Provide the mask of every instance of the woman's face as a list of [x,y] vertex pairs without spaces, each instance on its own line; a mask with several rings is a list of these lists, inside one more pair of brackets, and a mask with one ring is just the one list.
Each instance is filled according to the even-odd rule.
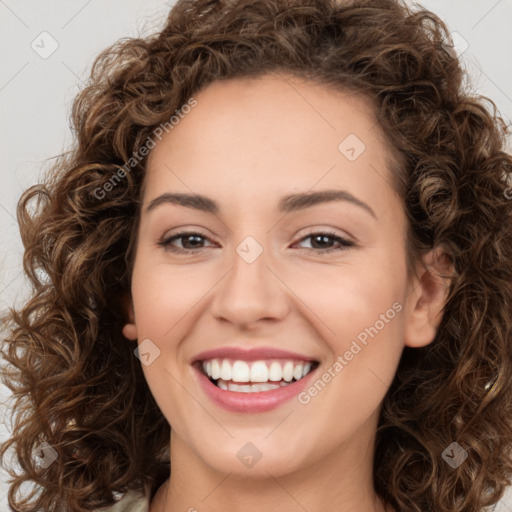
[[[258,79],[215,82],[195,96],[194,107],[184,109],[178,123],[158,142],[149,157],[132,281],[132,307],[123,334],[138,341],[145,376],[155,399],[171,426],[171,454],[189,463],[227,473],[279,476],[309,467],[319,462],[349,460],[361,464],[369,462],[380,406],[395,373],[404,344],[418,346],[432,341],[424,327],[419,327],[421,286],[407,279],[405,243],[406,220],[402,204],[391,185],[390,152],[384,144],[368,99],[292,78],[269,76]],[[204,374],[208,372],[220,380],[215,384]],[[191,200],[201,194],[207,201]],[[171,194],[183,194],[181,202]]]

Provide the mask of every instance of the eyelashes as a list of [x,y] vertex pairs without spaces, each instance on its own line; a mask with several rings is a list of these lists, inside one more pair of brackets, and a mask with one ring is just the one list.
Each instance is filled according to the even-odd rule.
[[[303,242],[308,239],[317,240],[313,243],[317,244],[320,239],[320,244],[325,243],[325,239],[332,239],[340,245],[336,248],[322,248],[318,249],[314,248],[301,248],[308,253],[318,253],[323,254],[327,253],[343,251],[350,247],[355,245],[355,243],[345,239],[333,232],[329,231],[320,231],[318,232],[311,232],[300,239],[297,243]],[[166,251],[167,251],[179,254],[188,254],[197,253],[206,247],[191,248],[180,248],[172,245],[175,240],[184,239],[182,240],[195,238],[195,240],[200,239],[209,240],[209,238],[204,236],[199,233],[190,231],[184,231],[163,239],[157,243],[161,247]]]

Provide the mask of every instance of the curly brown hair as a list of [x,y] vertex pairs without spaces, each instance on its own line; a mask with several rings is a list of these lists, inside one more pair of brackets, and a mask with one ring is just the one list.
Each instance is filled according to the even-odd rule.
[[[512,475],[512,207],[511,192],[512,156],[506,152],[507,130],[492,101],[467,91],[463,85],[464,72],[449,46],[450,36],[445,24],[430,11],[395,0],[257,0],[179,0],[170,12],[164,28],[150,37],[122,39],[102,52],[94,62],[89,81],[73,102],[72,115],[76,141],[71,151],[60,155],[44,182],[29,188],[19,200],[17,214],[25,251],[23,265],[34,291],[26,304],[5,316],[4,382],[13,392],[13,432],[0,451],[2,458],[13,445],[21,474],[14,473],[9,493],[11,511],[88,511],[114,504],[116,495],[149,487],[154,492],[170,474],[169,448],[170,428],[147,386],[133,343],[122,336],[123,315],[122,298],[129,292],[146,157],[133,159],[158,128],[195,94],[216,80],[284,72],[325,85],[366,94],[373,102],[381,127],[401,165],[395,171],[395,187],[403,199],[409,223],[408,256],[415,262],[433,247],[443,246],[452,258],[455,271],[436,340],[423,348],[405,348],[394,380],[385,398],[378,425],[373,474],[376,492],[399,512],[476,512],[499,501]],[[455,440],[470,453],[468,459],[455,470],[442,460],[441,453]],[[46,469],[39,466],[32,452],[45,441],[58,456]],[[14,496],[23,482],[33,482],[37,488],[25,499]]]

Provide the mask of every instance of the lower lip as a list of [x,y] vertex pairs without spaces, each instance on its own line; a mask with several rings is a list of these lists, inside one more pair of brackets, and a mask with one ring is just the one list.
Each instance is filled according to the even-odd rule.
[[276,408],[299,394],[307,385],[316,369],[312,370],[304,377],[298,381],[292,383],[282,387],[267,391],[249,393],[224,390],[218,387],[204,374],[195,366],[193,366],[195,372],[197,373],[201,387],[209,398],[218,405],[227,410],[233,412],[255,413],[268,411]]

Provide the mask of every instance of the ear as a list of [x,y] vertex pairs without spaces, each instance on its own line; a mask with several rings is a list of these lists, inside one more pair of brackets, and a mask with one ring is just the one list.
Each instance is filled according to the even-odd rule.
[[135,321],[135,317],[132,298],[130,293],[125,293],[121,298],[121,305],[127,322],[123,327],[122,332],[125,337],[130,340],[137,340],[137,330]]
[[453,272],[453,263],[449,255],[438,246],[425,255],[419,263],[416,274],[413,280],[413,290],[407,298],[407,313],[404,337],[404,345],[412,347],[418,347],[428,345],[434,340],[441,322]]

